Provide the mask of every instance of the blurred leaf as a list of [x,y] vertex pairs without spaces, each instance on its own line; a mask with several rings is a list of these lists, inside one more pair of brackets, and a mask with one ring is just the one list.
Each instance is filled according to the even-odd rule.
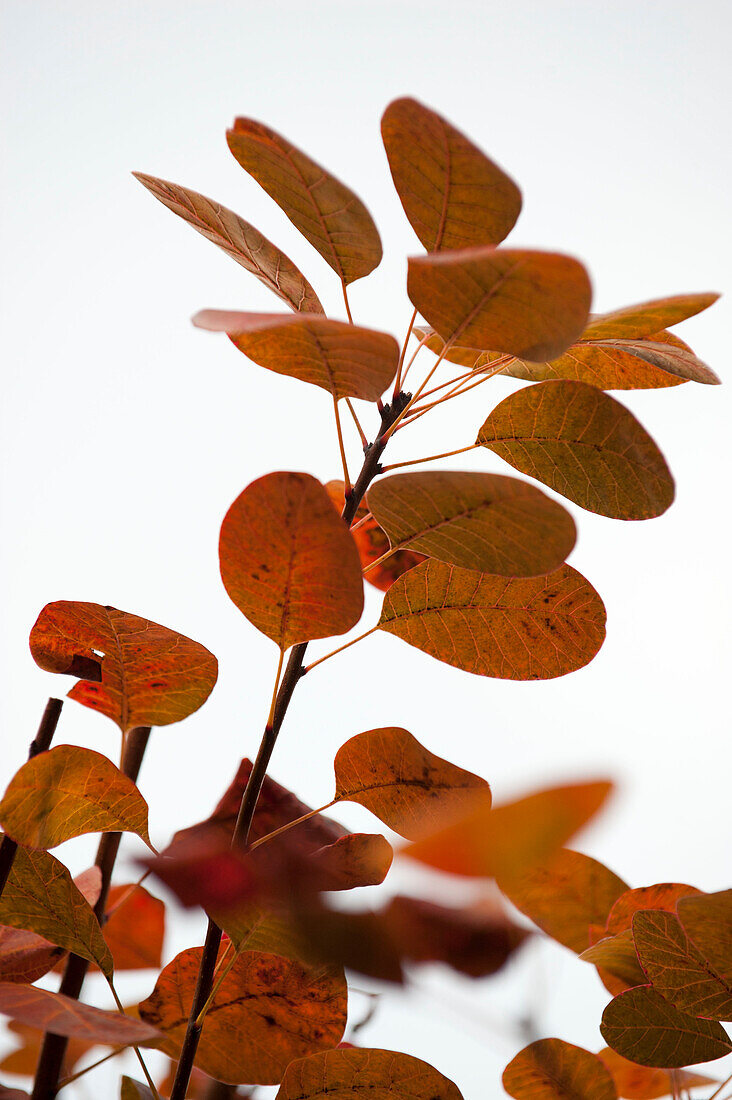
[[605,610],[600,597],[584,577],[567,564],[545,577],[510,579],[458,568],[430,558],[398,579],[385,595],[379,627],[442,661],[475,674],[515,680],[546,679],[564,675],[586,665],[597,653],[605,637]]
[[522,204],[521,193],[515,183],[465,136],[440,115],[412,98],[400,98],[389,104],[382,118],[381,131],[394,183],[408,219],[427,252],[499,243],[507,236],[517,220]]
[[627,929],[614,935],[602,938],[578,956],[581,960],[589,962],[620,980],[627,989],[646,985],[648,980],[639,962],[632,930]]
[[[352,526],[351,533],[358,550],[362,568],[365,569],[388,551],[390,546],[389,539],[385,532],[370,514],[368,506],[363,500],[357,510],[353,523],[359,526]],[[408,550],[398,550],[387,558],[379,565],[369,569],[365,574],[364,579],[381,591],[386,591],[396,579],[408,570],[426,559],[424,555]],[[345,502],[343,481],[331,480],[325,486],[339,515],[341,516]]]
[[680,922],[697,947],[729,987],[732,983],[732,889],[715,893],[692,896],[688,895],[678,900],[677,911]]
[[256,120],[237,118],[227,136],[229,147],[236,160],[260,185],[346,284],[369,274],[382,259],[382,246],[376,226],[364,205],[352,191],[283,137]]
[[353,1100],[363,1090],[377,1100],[392,1096],[396,1100],[463,1100],[456,1085],[427,1063],[406,1054],[378,1049],[351,1049],[330,1050],[294,1061],[288,1066],[275,1100]]
[[154,897],[142,886],[133,884],[111,886],[107,902],[108,917],[103,927],[104,938],[112,954],[115,971],[137,970],[151,968],[159,968],[162,964],[162,953],[165,929],[165,908],[162,901]]
[[622,993],[607,1006],[603,1014],[600,1030],[605,1041],[618,1054],[639,1064],[666,1069],[698,1064],[727,1056],[732,1050],[732,1044],[720,1023],[696,1018],[675,1008],[650,986],[640,986]]
[[120,1045],[157,1046],[161,1038],[160,1033],[153,1027],[141,1021],[115,1011],[106,1011],[84,1004],[64,995],[35,987],[10,983],[0,983],[0,1012],[20,1022],[41,1030],[103,1044]]
[[555,1038],[550,1038],[533,1042],[518,1053],[505,1069],[502,1080],[505,1091],[516,1100],[616,1100],[617,1094],[613,1078],[601,1060],[595,1055],[584,1049]]
[[[599,1051],[598,1055],[613,1076],[619,1096],[629,1100],[653,1100],[670,1095],[674,1090],[674,1083],[668,1070],[641,1066],[626,1059],[607,1047]],[[684,1091],[700,1086],[718,1084],[714,1079],[676,1069],[673,1071],[677,1089]]]
[[[19,1039],[21,1045],[6,1055],[0,1064],[0,1068],[3,1072],[32,1077],[35,1073],[44,1037],[44,1033],[37,1028],[13,1020],[8,1023],[7,1031]],[[68,1042],[61,1070],[62,1076],[70,1075],[79,1060],[98,1044],[94,1041],[70,1037]]]
[[632,932],[641,965],[654,988],[678,1008],[695,1016],[719,1020],[732,1020],[732,987],[712,966],[690,939],[675,914],[652,910],[637,912],[633,918]]
[[623,405],[594,387],[581,382],[549,381],[517,391],[496,406],[480,429],[477,442],[493,451],[520,471],[536,478],[588,510],[616,519],[636,520],[652,518],[663,513],[674,499],[674,483],[663,456],[649,434]]
[[661,883],[628,890],[615,901],[607,919],[607,932],[616,934],[632,928],[633,914],[642,910],[662,910],[675,913],[679,899],[688,896],[701,894],[698,889],[690,885],[679,883]]
[[120,1100],[154,1100],[154,1095],[151,1089],[147,1086],[127,1076],[122,1076],[121,1081],[121,1089]]
[[719,299],[719,294],[713,292],[682,295],[636,304],[607,313],[592,316],[583,334],[586,340],[624,339],[643,338],[676,324],[706,309]]
[[253,625],[283,649],[298,642],[345,633],[359,620],[363,607],[363,587],[360,564],[355,544],[345,524],[335,513],[326,489],[315,478],[303,473],[276,472],[257,479],[244,490],[230,508],[222,524],[219,548],[222,580],[231,599]]
[[339,891],[379,884],[383,882],[392,864],[393,850],[387,840],[379,834],[352,833],[340,838],[332,844],[313,852],[308,861],[308,875],[312,877],[312,888],[327,891]]

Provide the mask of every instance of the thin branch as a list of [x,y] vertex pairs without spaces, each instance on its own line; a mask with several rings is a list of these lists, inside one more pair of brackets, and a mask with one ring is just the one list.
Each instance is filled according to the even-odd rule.
[[408,374],[420,351],[428,342],[430,333],[423,336],[420,340],[417,347],[413,353],[401,377],[401,388],[403,389]]
[[[350,308],[347,291],[347,286],[345,281],[341,280],[342,291],[348,320],[350,324],[354,323]],[[172,1094],[170,1099],[172,1100]]]
[[[337,654],[354,645],[367,637],[378,629],[378,624],[369,630],[320,658],[303,669],[303,675]],[[384,558],[389,555],[383,555]]]
[[333,405],[338,441],[344,476],[345,496],[348,497],[352,488],[348,469],[338,405],[338,400],[335,394],[333,394]]
[[[154,1082],[149,1072],[138,1046],[133,1046],[133,1049],[146,1079],[149,1087],[153,1094],[154,1100],[161,1100]],[[126,1016],[125,1010],[115,988],[112,978],[108,978],[108,983],[119,1012],[124,1016]]]
[[334,798],[331,802],[320,807],[312,810],[298,818],[294,819],[252,843],[248,848],[249,852],[253,851],[262,845],[302,823],[325,811],[335,805],[339,798]]
[[[477,443],[451,451],[388,465],[382,467],[382,473],[386,473],[403,467],[433,461],[460,454],[475,449],[482,445]],[[369,569],[376,563],[374,562],[366,568]]]
[[727,1079],[724,1080],[715,1091],[709,1098],[709,1100],[716,1100],[716,1099],[726,1086],[732,1082],[732,1074],[730,1074]]
[[350,398],[346,396],[345,402],[351,414],[360,437],[362,445],[364,449],[368,446],[368,441],[354,408]]
[[352,533],[359,529],[365,524],[371,520],[373,520],[373,515],[369,510],[362,518],[355,523],[351,525],[350,530]]
[[504,369],[506,363],[502,363],[489,371],[481,371],[479,377],[469,385],[462,384],[446,395],[424,406],[413,408],[411,412],[399,427],[410,425],[433,408],[466,393],[482,384]]
[[416,306],[410,320],[400,353],[395,380],[393,394],[393,398],[396,398],[402,387],[402,369],[409,341],[418,312]]

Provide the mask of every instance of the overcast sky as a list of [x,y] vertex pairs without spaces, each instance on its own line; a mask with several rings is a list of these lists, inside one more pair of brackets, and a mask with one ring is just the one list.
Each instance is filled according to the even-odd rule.
[[[355,320],[402,337],[410,312],[405,290],[405,256],[420,250],[394,193],[379,136],[379,117],[391,98],[411,94],[445,114],[509,171],[524,190],[524,211],[508,243],[570,252],[588,264],[598,311],[682,291],[730,290],[730,16],[723,0],[586,3],[546,0],[336,3],[129,2],[122,4],[4,0],[2,50],[3,539],[3,784],[22,762],[47,696],[71,685],[36,669],[27,650],[27,634],[43,604],[60,599],[97,601],[145,616],[204,642],[220,659],[220,682],[207,706],[184,723],[155,732],[141,778],[156,843],[210,811],[243,755],[255,754],[274,675],[277,651],[231,605],[218,578],[217,531],[228,505],[253,478],[275,469],[304,470],[324,480],[340,475],[329,400],[320,390],[255,369],[224,338],[192,329],[189,319],[200,308],[279,309],[259,283],[152,199],[129,174],[140,170],[194,188],[230,206],[277,242],[308,275],[332,316],[343,316],[339,285],[328,267],[228,153],[224,133],[236,114],[258,118],[283,133],[359,192],[381,229],[386,257],[373,276],[352,286]],[[674,879],[712,890],[729,886],[729,489],[730,387],[689,386],[618,395],[657,439],[677,479],[677,501],[666,516],[646,523],[617,523],[571,507],[581,534],[571,562],[595,584],[608,608],[608,641],[590,667],[560,680],[522,685],[468,676],[380,634],[326,664],[299,687],[272,764],[272,774],[315,806],[332,797],[332,756],[358,730],[402,724],[434,751],[487,777],[498,801],[530,789],[579,777],[612,776],[619,788],[610,808],[577,843],[635,885]],[[499,1073],[523,1042],[502,1028],[514,1015],[536,1009],[539,1031],[598,1049],[604,993],[592,971],[559,947],[532,947],[501,978],[476,984],[427,973],[418,992],[388,996],[359,1041],[423,1056],[458,1083],[467,1098],[500,1096]],[[512,383],[498,379],[395,442],[392,461],[465,445]],[[731,308],[725,299],[678,331],[728,383]],[[118,756],[118,734],[111,723],[69,702],[57,738]],[[469,453],[448,467],[511,472],[495,455]],[[169,938],[168,955],[201,940],[201,924],[188,920]],[[404,869],[392,881],[446,896],[443,884]],[[60,852],[77,871],[94,856],[89,837]],[[147,995],[153,978],[145,974],[125,987],[130,997]],[[354,807],[342,819],[362,829],[377,826]],[[361,629],[377,619],[380,599],[371,591]]]

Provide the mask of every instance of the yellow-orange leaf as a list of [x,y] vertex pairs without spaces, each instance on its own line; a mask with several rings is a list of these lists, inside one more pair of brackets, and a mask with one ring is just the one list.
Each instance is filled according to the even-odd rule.
[[584,577],[567,564],[545,577],[510,579],[456,567],[430,558],[396,580],[385,596],[379,627],[444,662],[475,674],[515,680],[546,679],[563,675],[586,665],[598,651],[605,637],[605,610],[600,597]]
[[518,391],[502,401],[491,413],[480,430],[476,442],[493,451],[520,471],[534,477],[586,509],[612,518],[634,520],[653,518],[666,510],[674,499],[674,482],[662,454],[646,430],[624,406],[598,389],[583,382],[547,381]]
[[84,1004],[67,996],[35,987],[8,983],[0,983],[0,1012],[24,1024],[57,1034],[100,1043],[117,1045],[158,1046],[161,1036],[154,1027],[116,1011],[107,1011]]
[[601,863],[581,853],[568,849],[561,849],[548,862],[526,869],[522,875],[499,880],[499,886],[513,904],[547,934],[575,952],[583,952],[589,945],[589,929],[591,925],[604,925],[613,902],[627,889],[627,884]]
[[719,974],[689,938],[676,915],[668,912],[650,910],[638,912],[633,917],[632,932],[640,963],[654,988],[676,1007],[695,1016],[719,1020],[732,1020],[732,984]]
[[617,898],[607,918],[607,932],[614,935],[631,928],[634,913],[644,910],[662,910],[674,913],[680,899],[689,896],[700,895],[700,891],[692,886],[680,883],[661,883],[629,890]]
[[677,908],[679,919],[685,930],[702,953],[728,985],[732,985],[732,889],[706,895],[686,896],[678,901]]
[[336,800],[357,802],[371,811],[391,829],[408,839],[415,839],[435,829],[448,817],[455,817],[474,807],[480,797],[490,805],[490,788],[485,780],[429,752],[406,729],[388,727],[371,730],[354,736],[338,750],[334,762],[336,785]]
[[585,269],[577,260],[561,254],[481,247],[409,258],[408,291],[410,299],[425,319],[445,341],[482,350],[508,353],[531,360],[554,359],[579,338],[586,324],[591,298],[591,286]]
[[443,117],[414,99],[403,98],[392,101],[382,117],[381,132],[394,184],[408,219],[427,252],[499,243],[508,235],[519,215],[522,203],[521,192],[511,178]]
[[605,1042],[621,1056],[643,1065],[667,1069],[693,1065],[723,1057],[732,1052],[732,1045],[727,1034],[718,1022],[696,1018],[677,1009],[650,986],[640,986],[622,993],[607,1006],[603,1014],[600,1030]]
[[713,292],[682,295],[636,304],[607,313],[593,316],[582,335],[585,340],[628,339],[643,338],[676,324],[704,310],[718,300],[719,294]]
[[160,726],[179,721],[194,712],[206,701],[216,682],[218,670],[216,658],[200,644],[168,628],[112,607],[82,602],[59,601],[45,606],[31,632],[30,645],[33,658],[40,667],[51,672],[69,671],[72,655],[82,654],[92,660],[102,661],[101,682],[80,681],[69,693],[69,697],[111,718],[124,732],[136,726]]
[[47,852],[19,846],[0,901],[0,924],[34,932],[51,943],[97,963],[105,976],[110,977],[113,970],[112,956],[103,938],[100,926],[90,904],[72,880],[67,868]]
[[498,877],[505,879],[522,874],[525,868],[547,860],[598,812],[612,790],[612,783],[603,781],[547,789],[491,809],[483,806],[456,822],[407,846],[403,854],[443,871],[471,877]]
[[369,1100],[462,1100],[462,1096],[456,1085],[427,1063],[403,1053],[386,1050],[353,1047],[349,1049],[330,1050],[294,1061],[288,1066],[275,1100],[358,1100],[362,1095]]
[[104,937],[113,957],[115,971],[161,968],[165,925],[164,903],[150,894],[142,886],[131,884],[110,887],[106,908],[107,918],[103,928]]
[[376,226],[363,203],[351,190],[282,136],[259,122],[244,118],[237,118],[232,129],[227,132],[228,145],[237,162],[254,178],[346,284],[370,273],[381,262],[382,246]]
[[[613,1076],[619,1096],[628,1100],[655,1100],[672,1094],[674,1090],[674,1083],[668,1070],[641,1066],[624,1058],[608,1047],[599,1050],[598,1055]],[[673,1072],[677,1089],[684,1091],[700,1086],[717,1084],[716,1080],[677,1069]]]
[[19,843],[29,847],[52,848],[69,839],[91,832],[133,832],[150,846],[147,804],[134,783],[106,757],[92,750],[73,745],[60,745],[30,759],[13,777],[0,804],[0,823],[7,834]]
[[632,930],[627,929],[614,935],[602,938],[580,955],[580,959],[591,963],[621,981],[628,988],[646,985],[648,980],[639,962]]
[[442,338],[432,327],[415,325],[412,330],[414,336],[436,355],[440,355],[447,361],[463,367],[472,370],[483,364],[484,356],[492,354],[470,347],[465,347],[457,343],[453,343],[447,346]]
[[315,478],[303,473],[277,472],[263,476],[249,485],[232,504],[222,524],[219,547],[222,580],[231,599],[253,625],[283,649],[298,642],[345,633],[359,620],[363,607],[363,585],[358,552],[349,530],[334,510],[326,489]]
[[[296,961],[266,953],[246,951],[240,955],[218,989],[208,1011],[197,1054],[197,1064],[205,1073],[227,1083],[279,1084],[288,1064],[294,1059],[338,1044],[346,1023],[347,992],[342,970],[305,968]],[[141,1018],[166,1034],[162,1049],[175,1058],[179,1055],[196,984],[202,949],[190,949],[179,954],[162,972],[150,997],[139,1005]]]
[[430,470],[397,474],[379,480],[367,492],[368,505],[374,517],[388,535],[393,549],[409,548],[459,567],[506,576],[535,576],[553,572],[562,564],[575,545],[576,529],[572,517],[564,508],[533,486],[513,478],[485,473]]
[[314,290],[296,266],[282,251],[259,232],[256,228],[222,205],[194,191],[164,180],[140,173],[133,173],[136,179],[162,203],[257,278],[296,312],[323,314],[324,310]]
[[276,373],[296,378],[327,390],[337,399],[349,396],[371,401],[377,400],[394,379],[399,357],[399,348],[395,339],[388,334],[313,315],[295,317],[283,314],[266,314],[205,310],[197,313],[192,322],[198,327],[210,331],[227,333],[236,347],[255,363]]
[[582,1048],[555,1038],[550,1038],[533,1042],[517,1054],[504,1071],[502,1081],[505,1091],[516,1100],[616,1100],[617,1093],[612,1076],[598,1056]]

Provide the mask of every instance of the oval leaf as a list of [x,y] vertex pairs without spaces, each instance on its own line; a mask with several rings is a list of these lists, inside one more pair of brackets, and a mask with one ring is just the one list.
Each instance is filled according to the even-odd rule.
[[643,427],[623,405],[594,387],[581,382],[549,381],[520,390],[505,399],[492,411],[479,432],[477,442],[493,451],[518,470],[536,478],[587,510],[615,519],[638,520],[656,517],[668,508],[674,497],[674,482],[661,452]]
[[161,202],[256,277],[296,312],[323,314],[324,310],[314,290],[293,262],[253,226],[222,205],[196,192],[167,181],[140,173],[133,173],[136,179]]
[[486,573],[523,577],[547,574],[559,568],[573,548],[576,538],[575,522],[566,510],[533,486],[513,478],[477,472],[424,471],[397,474],[379,480],[368,491],[368,505],[376,520],[387,533],[393,549],[409,548],[453,565]]
[[605,1008],[600,1029],[605,1042],[620,1055],[639,1064],[669,1069],[715,1060],[732,1053],[732,1044],[719,1022],[699,1019],[677,1009],[650,986],[640,986],[620,994]]
[[393,381],[399,358],[399,348],[395,339],[388,334],[321,317],[203,310],[192,321],[197,327],[216,332],[226,332],[236,347],[255,363],[276,373],[296,378],[327,390],[337,399],[349,396],[375,402]]
[[355,1100],[362,1095],[374,1100],[462,1100],[462,1096],[456,1085],[427,1063],[406,1054],[380,1049],[361,1049],[355,1048],[330,1050],[294,1061],[288,1066],[275,1100]]
[[504,1071],[502,1081],[505,1091],[516,1100],[616,1100],[618,1094],[612,1076],[598,1056],[582,1048],[555,1038],[534,1041],[517,1054]]
[[427,252],[483,245],[497,245],[507,236],[518,218],[522,204],[521,192],[511,178],[443,117],[412,98],[402,98],[391,102],[382,117],[381,132],[394,184],[408,219]]
[[80,682],[68,693],[69,697],[111,718],[124,732],[137,726],[160,726],[179,721],[194,712],[206,701],[216,682],[218,671],[217,659],[200,644],[163,626],[109,606],[81,602],[60,601],[46,605],[30,633],[30,647],[33,658],[40,667],[51,672],[67,672],[73,655],[80,654],[102,663],[101,682]]
[[546,679],[564,675],[588,664],[599,650],[605,636],[605,609],[598,594],[582,575],[566,565],[546,577],[509,579],[462,569],[431,559],[400,577],[385,595],[379,627],[444,662],[475,674],[515,680]]
[[158,1046],[161,1036],[156,1029],[141,1021],[115,1011],[106,1011],[82,1003],[67,996],[31,986],[23,986],[10,983],[0,983],[0,1013],[40,1030],[100,1043],[117,1045]]
[[608,933],[615,935],[632,928],[632,921],[635,913],[642,910],[659,910],[675,912],[679,899],[692,895],[699,895],[700,891],[690,885],[678,883],[661,883],[633,889],[621,895],[614,904],[608,916],[606,925]]
[[227,132],[228,145],[237,162],[254,178],[346,284],[369,274],[382,259],[382,246],[376,226],[363,203],[352,191],[283,137],[261,123],[247,118],[237,118],[232,129]]
[[508,353],[522,358],[539,361],[556,357],[578,339],[585,327],[591,299],[591,286],[585,269],[577,260],[560,254],[484,247],[409,258],[408,291],[410,299],[425,319],[446,341],[482,350]]
[[640,963],[654,988],[678,1008],[695,1016],[718,1020],[732,1020],[732,986],[714,968],[689,938],[677,917],[672,913],[651,910],[638,912],[633,917],[632,932]]
[[357,548],[344,522],[336,515],[326,489],[314,478],[304,473],[271,473],[251,483],[233,503],[222,523],[219,547],[221,576],[228,595],[251,623],[283,649],[302,641],[345,633],[355,625],[363,611],[363,585]]
[[607,1047],[599,1051],[598,1055],[613,1076],[619,1095],[627,1100],[655,1100],[672,1094],[674,1090],[674,1082],[677,1089],[685,1091],[701,1086],[718,1084],[714,1079],[678,1070],[673,1071],[674,1080],[668,1070],[640,1066],[622,1057],[614,1051]]
[[482,805],[464,818],[406,847],[402,854],[442,871],[472,877],[497,877],[508,878],[522,874],[525,868],[539,863],[547,859],[598,812],[612,790],[612,784],[606,781],[547,789],[492,809]]
[[150,847],[147,804],[134,783],[106,757],[92,750],[76,746],[60,745],[32,758],[14,775],[0,804],[0,823],[8,835],[24,846],[48,849],[83,834],[95,832],[133,832]]
[[590,320],[583,334],[583,338],[588,340],[627,339],[641,338],[660,331],[699,313],[718,301],[719,294],[713,292],[682,295],[636,304],[607,313],[593,316]]
[[337,801],[352,801],[365,806],[390,828],[406,838],[414,840],[428,832],[435,830],[446,817],[455,817],[474,807],[478,798],[483,797],[490,805],[490,788],[485,780],[429,752],[406,729],[389,727],[371,730],[354,736],[338,750],[334,762]]
[[732,889],[715,893],[685,897],[677,902],[677,910],[679,918],[686,932],[705,957],[728,985],[732,985]]
[[326,891],[337,891],[380,884],[385,879],[393,860],[393,850],[387,840],[379,834],[352,833],[340,838],[334,843],[313,852],[308,862],[309,886]]
[[[338,1044],[346,1023],[347,990],[342,971],[306,969],[296,961],[270,954],[247,951],[240,955],[222,982],[210,1006],[198,1048],[197,1064],[203,1071],[225,1083],[278,1084],[291,1060]],[[141,1018],[166,1034],[162,1048],[174,1058],[179,1055],[196,984],[202,949],[191,949],[181,953],[161,972],[152,995],[139,1006]]]

